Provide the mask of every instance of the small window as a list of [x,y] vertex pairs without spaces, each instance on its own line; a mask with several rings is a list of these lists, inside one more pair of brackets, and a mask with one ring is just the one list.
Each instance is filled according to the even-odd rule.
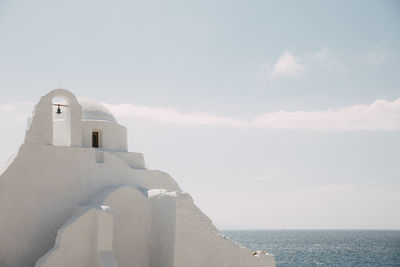
[[99,132],[95,131],[93,131],[92,134],[92,147],[97,148],[99,147]]

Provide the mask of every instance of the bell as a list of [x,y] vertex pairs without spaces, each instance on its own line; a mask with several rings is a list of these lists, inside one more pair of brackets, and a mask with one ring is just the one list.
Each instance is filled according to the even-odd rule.
[[58,106],[56,113],[58,115],[60,115],[62,113],[59,105]]

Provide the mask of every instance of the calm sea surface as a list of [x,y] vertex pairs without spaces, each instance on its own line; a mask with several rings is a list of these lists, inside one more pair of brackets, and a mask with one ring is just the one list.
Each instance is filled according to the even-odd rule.
[[232,240],[237,242],[253,250],[265,249],[274,255],[278,267],[291,266],[365,266],[400,266],[400,231],[372,230],[243,230],[233,230],[235,231],[222,230],[221,233],[227,236]]

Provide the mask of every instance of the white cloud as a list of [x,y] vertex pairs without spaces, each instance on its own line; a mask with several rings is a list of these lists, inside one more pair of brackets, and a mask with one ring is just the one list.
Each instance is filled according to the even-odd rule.
[[304,72],[305,72],[305,65],[300,62],[301,61],[299,57],[294,56],[291,52],[287,51],[281,55],[275,64],[272,71],[271,75],[271,79],[274,79],[284,77],[294,77],[299,75]]
[[334,52],[327,48],[322,48],[321,50],[308,54],[304,56],[307,68],[311,73],[311,71],[324,70],[329,72],[338,73],[347,73],[348,71],[346,64],[342,58]]
[[249,120],[213,115],[201,112],[184,113],[172,108],[154,108],[129,104],[122,104],[118,105],[108,104],[103,104],[108,108],[118,117],[142,118],[167,123],[198,126],[207,125],[217,125],[235,127],[282,129],[301,129],[326,130],[400,130],[400,98],[394,101],[378,100],[369,105],[356,105],[335,109],[330,109],[322,111],[279,111],[260,114]]
[[320,61],[325,59],[329,57],[331,53],[329,49],[328,48],[324,48],[316,52],[312,53],[311,58],[313,60],[318,60]]
[[339,55],[330,49],[326,47],[316,51],[303,53],[299,55],[296,55],[289,51],[283,53],[274,64],[264,63],[256,73],[256,80],[270,79],[272,80],[280,78],[290,78],[297,77],[303,74],[320,70],[337,73],[347,73],[352,69],[360,66],[360,64],[368,66],[373,66],[375,67],[380,65],[389,58],[389,53],[379,48],[377,48],[366,53],[361,53],[347,58]]
[[327,69],[330,71],[338,71],[343,72],[344,67],[337,56],[332,51],[327,48],[322,48],[321,50],[313,52],[305,53],[300,56],[296,55],[289,51],[284,52],[273,65],[265,63],[259,69],[256,74],[256,80],[262,80],[266,78],[271,80],[281,78],[291,78],[300,76],[305,73],[317,69]]
[[400,130],[400,98],[394,101],[378,100],[369,105],[355,105],[346,107],[339,109],[331,109],[323,111],[298,111],[292,112],[284,111],[262,114],[254,118],[252,122],[252,126],[263,128],[292,129],[307,129],[330,130]]
[[168,123],[173,123],[189,125],[219,125],[237,127],[241,127],[245,126],[245,122],[241,121],[237,119],[220,116],[213,115],[202,112],[194,112],[187,114],[180,112],[173,108],[154,108],[143,106],[136,105],[132,104],[124,104],[116,105],[103,103],[106,107],[112,111],[117,117],[136,117],[154,120],[163,122]]
[[15,107],[12,105],[0,105],[0,112],[10,112],[15,111]]
[[[282,110],[273,112],[263,113],[248,119],[241,117],[232,117],[220,116],[203,112],[182,112],[174,108],[156,108],[131,104],[103,104],[108,108],[119,118],[140,118],[163,123],[196,126],[217,126],[251,128],[280,129],[290,130],[295,129],[326,130],[345,130],[349,131],[358,130],[383,130],[387,131],[400,130],[400,98],[394,101],[382,100],[375,100],[372,104],[354,105],[340,108],[315,111],[288,111]],[[15,103],[13,104],[0,105],[0,122],[12,122],[16,123],[25,122],[27,117],[32,113],[33,103]]]

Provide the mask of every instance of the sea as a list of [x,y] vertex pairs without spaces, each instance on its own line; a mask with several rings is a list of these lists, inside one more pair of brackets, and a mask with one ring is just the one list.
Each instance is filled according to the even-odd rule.
[[400,231],[396,230],[223,230],[220,232],[231,240],[240,244],[252,250],[265,250],[274,255],[277,267],[328,266],[393,266],[400,267]]

